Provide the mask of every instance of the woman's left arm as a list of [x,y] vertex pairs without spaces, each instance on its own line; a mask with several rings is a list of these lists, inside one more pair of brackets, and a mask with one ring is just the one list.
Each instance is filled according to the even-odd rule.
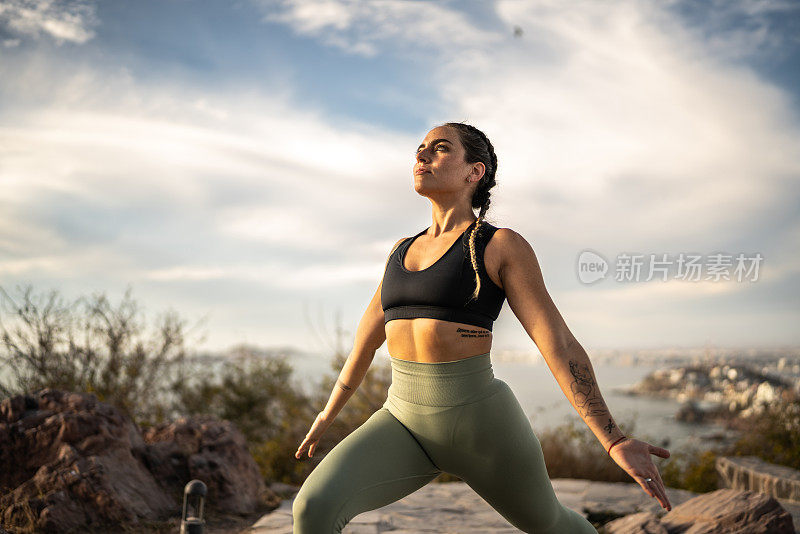
[[[495,248],[495,257],[500,259],[499,275],[510,307],[528,334],[537,346],[566,397],[606,450],[624,434],[618,428],[600,392],[591,362],[586,352],[570,331],[547,291],[539,264],[533,249],[524,237],[508,228],[500,228],[487,246]],[[636,480],[648,494],[658,499],[664,508],[671,509],[660,475],[650,457],[650,453],[667,458],[670,451],[628,437],[615,445],[610,452],[612,458]],[[653,482],[645,482],[649,476]]]

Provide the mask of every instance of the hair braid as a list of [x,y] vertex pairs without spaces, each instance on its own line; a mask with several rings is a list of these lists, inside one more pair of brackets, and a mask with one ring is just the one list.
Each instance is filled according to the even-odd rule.
[[490,189],[496,185],[497,158],[493,146],[486,135],[480,130],[472,125],[461,122],[448,122],[443,125],[455,128],[465,149],[465,160],[469,163],[482,162],[485,166],[485,172],[474,191],[471,201],[471,207],[479,209],[478,219],[469,237],[469,247],[471,264],[475,273],[476,287],[469,300],[477,299],[480,291],[481,282],[475,243],[477,235],[481,234],[481,228],[490,204]]

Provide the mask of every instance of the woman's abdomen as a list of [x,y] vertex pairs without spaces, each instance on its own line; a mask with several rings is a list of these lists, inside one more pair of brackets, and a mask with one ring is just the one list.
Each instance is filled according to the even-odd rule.
[[416,318],[414,319],[395,319],[385,323],[387,348],[390,355],[407,360],[425,362],[451,361],[491,351],[492,332],[484,328],[466,324],[427,318]]

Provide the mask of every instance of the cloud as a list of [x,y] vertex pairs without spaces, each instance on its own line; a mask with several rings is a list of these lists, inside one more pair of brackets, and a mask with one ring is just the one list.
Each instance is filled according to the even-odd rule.
[[[573,297],[576,280],[568,263],[577,251],[589,246],[610,255],[623,249],[642,253],[717,252],[760,252],[766,257],[762,279],[786,284],[795,269],[800,219],[794,204],[800,180],[800,134],[791,96],[759,75],[745,60],[772,55],[792,36],[777,31],[776,19],[795,9],[788,3],[743,1],[720,4],[712,20],[690,12],[691,2],[612,2],[496,1],[490,30],[469,23],[456,27],[465,35],[486,35],[467,44],[444,36],[439,47],[455,53],[438,53],[425,72],[442,107],[429,123],[463,119],[487,132],[498,152],[499,174],[490,212],[496,224],[518,229],[542,255],[548,286],[579,310],[591,293],[582,289]],[[302,17],[288,9],[277,19],[331,47],[346,49],[342,43],[371,45],[371,52],[389,57],[397,51],[420,62],[429,57],[418,45],[417,22],[428,18],[391,17],[393,27],[378,40],[371,28],[383,28],[384,16],[376,10],[360,10],[357,22],[347,17],[326,23],[309,9]],[[675,284],[637,284],[604,293],[605,312],[614,325],[627,316],[626,308],[652,309],[651,302],[673,295],[677,310],[688,301],[709,303],[721,298],[752,299],[762,289],[728,284]],[[496,35],[512,35],[516,25],[523,29],[522,38],[504,39]],[[428,4],[455,12],[458,5]],[[683,320],[672,314],[673,329]]]
[[[492,139],[499,157],[496,220],[535,228],[536,237],[586,246],[619,246],[621,237],[635,246],[724,246],[734,231],[753,235],[789,207],[783,202],[792,192],[800,175],[800,163],[794,156],[800,147],[800,135],[790,95],[756,75],[754,70],[731,60],[788,37],[766,31],[773,23],[772,15],[788,13],[796,3],[743,1],[721,2],[712,22],[686,15],[693,3],[623,2],[497,1],[492,15],[475,24],[458,7],[466,4],[295,0],[279,3],[267,17],[335,48],[368,44],[373,54],[401,52],[422,62],[431,52],[417,45],[426,40],[437,43],[436,64],[426,64],[425,75],[437,89],[440,111],[428,122],[465,119],[483,129]],[[510,38],[516,25],[523,29],[522,38]],[[592,243],[585,243],[587,228],[593,230]],[[730,22],[750,17],[732,30]],[[718,45],[736,40],[736,47]]]
[[[4,0],[0,5],[0,27],[18,35],[36,38],[47,36],[53,39],[59,45],[68,42],[82,44],[93,38],[95,34],[92,29],[98,22],[95,3],[91,1],[74,0],[70,1],[42,0]],[[19,39],[6,39],[3,45],[7,47],[13,47],[19,45]]]
[[341,284],[350,284],[376,280],[376,266],[374,262],[353,263],[353,262],[330,261],[325,263],[309,264],[290,270],[281,265],[262,262],[255,264],[243,264],[220,266],[181,265],[162,269],[153,269],[144,274],[144,278],[164,282],[187,281],[199,280],[203,281],[232,280],[251,282],[271,290],[278,289],[304,292],[327,288]]
[[[266,17],[347,54],[420,60],[439,110],[428,117],[429,124],[463,119],[484,129],[496,146],[500,168],[489,214],[499,226],[514,227],[530,240],[541,260],[548,285],[578,311],[592,292],[577,287],[571,263],[577,250],[590,247],[609,256],[620,250],[651,253],[761,251],[765,256],[763,279],[782,283],[796,275],[800,228],[794,200],[798,191],[800,135],[789,96],[733,57],[774,37],[755,26],[736,37],[738,52],[726,53],[713,43],[723,30],[707,33],[689,27],[672,2],[497,2],[486,19],[459,10],[462,2],[341,2],[264,2]],[[205,291],[236,294],[239,301],[226,304],[230,317],[252,316],[250,302],[291,290],[294,299],[329,292],[345,303],[344,287],[377,283],[387,254],[395,240],[425,228],[429,205],[412,191],[411,154],[425,133],[388,131],[296,100],[293,86],[279,85],[282,73],[272,72],[270,91],[240,89],[233,79],[222,92],[162,76],[156,84],[139,78],[130,69],[34,54],[17,47],[0,63],[0,188],[0,270],[20,279],[37,277],[62,281],[142,280],[164,289],[164,298],[197,299]],[[626,307],[646,310],[646,303],[676,294],[676,302],[708,302],[741,292],[744,286],[663,284],[620,288],[603,296],[609,326],[620,322]],[[66,4],[4,3],[0,17],[6,29],[23,7],[42,19]],[[286,320],[285,302],[276,302],[270,312],[279,320]],[[21,35],[57,38],[42,25]],[[390,88],[403,95],[414,78]],[[765,4],[741,2],[750,9],[766,9]],[[88,14],[81,25],[92,38]],[[513,38],[514,25],[523,28],[523,37]]]
[[[41,56],[0,83],[0,93],[15,95],[13,118],[0,122],[0,182],[5,193],[0,201],[0,267],[23,277],[26,269],[60,278],[107,272],[108,263],[97,261],[87,266],[74,251],[105,249],[120,277],[160,280],[172,279],[257,278],[266,286],[306,285],[310,287],[377,280],[390,247],[408,226],[399,216],[420,207],[412,187],[413,149],[419,138],[383,130],[353,121],[327,122],[320,110],[294,104],[286,94],[242,91],[217,95],[204,89],[169,85],[147,86],[129,76],[104,77],[103,73],[85,65],[63,72]],[[19,88],[35,85],[50,73],[50,84],[41,85],[28,102]],[[387,211],[380,199],[394,198],[392,209]],[[235,259],[247,255],[246,263]]]
[[716,0],[709,2],[672,1],[666,3],[669,10],[683,14],[682,19],[690,30],[703,40],[708,50],[713,56],[727,60],[780,58],[791,49],[791,45],[797,45],[797,35],[792,32],[780,31],[782,23],[800,14],[800,4],[792,0],[740,0],[736,1]]
[[744,67],[715,57],[702,40],[684,28],[682,21],[655,3],[621,2],[615,3],[497,2],[497,17],[510,28],[519,24],[525,37],[466,56],[456,55],[436,73],[444,102],[453,103],[441,114],[466,118],[489,134],[499,154],[497,205],[506,221],[528,227],[538,239],[600,247],[649,246],[653,248],[669,246],[724,246],[739,229],[750,233],[775,215],[775,208],[791,209],[784,201],[800,178],[800,162],[794,156],[800,147],[800,137],[789,95]]
[[451,8],[445,3],[420,0],[283,0],[279,2],[255,0],[256,4],[265,10],[264,21],[285,24],[301,35],[318,38],[325,44],[342,50],[350,54],[372,57],[399,48],[401,53],[410,50],[431,56],[461,53],[465,47],[483,46],[498,42],[502,37],[495,32],[480,27],[470,21],[465,14]]

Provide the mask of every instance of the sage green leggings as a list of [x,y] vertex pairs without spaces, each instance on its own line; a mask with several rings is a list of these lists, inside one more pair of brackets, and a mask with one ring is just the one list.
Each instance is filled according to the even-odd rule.
[[546,534],[597,534],[596,530],[583,516],[561,504],[556,497],[547,473],[540,443],[512,390],[505,382],[494,377],[489,352],[455,361],[434,363],[414,362],[391,357],[392,381],[385,404],[326,454],[306,479],[293,502],[293,534],[338,534],[356,515],[397,501],[426,485],[444,471],[459,477],[514,526],[524,532]]

